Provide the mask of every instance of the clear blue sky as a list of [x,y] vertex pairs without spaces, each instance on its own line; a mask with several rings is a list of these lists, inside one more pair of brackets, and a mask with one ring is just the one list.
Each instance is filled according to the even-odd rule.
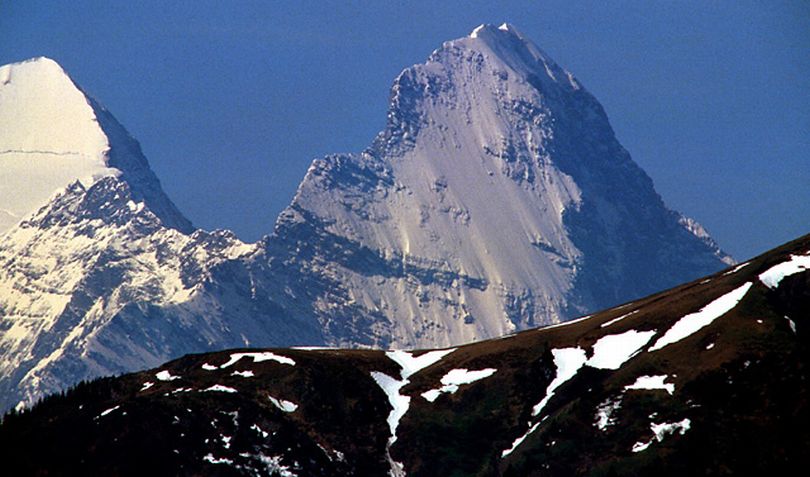
[[311,160],[326,153],[361,151],[384,124],[390,83],[403,67],[422,61],[444,41],[466,35],[479,23],[511,22],[572,73],[602,102],[621,142],[651,177],[668,205],[698,219],[728,252],[741,260],[810,231],[810,2],[714,2],[586,1],[492,2],[263,2],[69,1],[1,0],[0,5],[0,60],[2,64],[42,55],[57,59],[82,87],[108,107],[138,140],[170,196],[194,223],[206,229],[229,228],[248,241],[271,231],[277,213],[288,203]]

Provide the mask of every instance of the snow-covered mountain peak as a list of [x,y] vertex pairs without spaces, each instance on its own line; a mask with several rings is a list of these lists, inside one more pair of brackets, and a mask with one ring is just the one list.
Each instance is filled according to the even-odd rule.
[[177,210],[165,194],[142,154],[139,145],[107,111],[82,91],[56,61],[45,57],[33,59],[0,67],[0,233],[4,232],[46,203],[56,192],[77,181],[87,188],[103,177],[120,177],[128,182],[136,199],[147,201],[168,227],[191,231],[191,224]]

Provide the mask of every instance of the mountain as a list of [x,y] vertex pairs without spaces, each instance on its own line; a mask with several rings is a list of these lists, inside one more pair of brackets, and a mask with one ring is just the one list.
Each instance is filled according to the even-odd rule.
[[369,149],[359,154],[330,156],[312,163],[290,206],[281,214],[272,233],[255,244],[242,243],[231,231],[196,231],[165,194],[137,144],[111,114],[83,92],[53,60],[41,58],[0,68],[0,316],[0,409],[25,405],[84,379],[152,367],[183,354],[241,346],[336,345],[358,347],[413,347],[448,346],[497,336],[536,325],[554,323],[630,300],[719,269],[732,262],[697,223],[666,208],[647,177],[616,140],[601,106],[584,88],[512,27],[480,26],[468,37],[446,43],[424,63],[405,69],[393,85],[387,125]]
[[393,83],[387,127],[364,153],[330,156],[312,163],[291,204],[280,216],[270,240],[269,255],[284,258],[296,276],[330,277],[326,287],[319,289],[305,282],[305,293],[316,294],[313,308],[329,342],[350,345],[423,347],[453,345],[568,319],[658,291],[733,264],[696,222],[666,208],[645,174],[616,139],[601,105],[579,82],[508,24],[497,27],[482,24],[470,36],[443,44],[425,63],[406,68]]
[[0,170],[0,232],[4,232],[46,203],[55,192],[77,181],[88,187],[101,177],[115,177],[127,183],[136,202],[144,202],[161,221],[164,226],[188,233],[195,230],[165,194],[136,142],[107,110],[85,95],[54,60],[42,57],[0,67],[0,156],[3,166]]
[[320,332],[310,324],[289,317],[264,290],[253,287],[247,257],[259,252],[259,246],[242,243],[229,231],[204,232],[193,228],[166,196],[135,141],[110,114],[83,93],[54,61],[43,58],[0,68],[0,161],[0,205],[14,215],[15,224],[0,237],[0,409],[26,404],[87,378],[147,368],[186,353],[248,345],[275,346],[322,341]]
[[791,475],[810,464],[810,372],[810,235],[723,272],[578,320],[454,348],[414,351],[344,350],[319,348],[285,349],[240,349],[187,356],[147,371],[85,383],[62,395],[49,397],[31,410],[7,415],[0,426],[0,455],[4,471],[14,475],[125,475],[434,476],[438,475],[569,476]]

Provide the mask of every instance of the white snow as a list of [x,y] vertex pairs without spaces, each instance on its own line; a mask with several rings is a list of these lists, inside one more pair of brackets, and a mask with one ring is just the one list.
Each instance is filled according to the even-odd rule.
[[591,367],[602,369],[617,369],[625,362],[639,352],[641,348],[649,342],[656,333],[656,331],[643,331],[629,330],[624,333],[604,336],[597,341],[593,346],[593,355],[585,364]]
[[575,319],[549,325],[543,327],[544,330],[553,329],[570,325],[584,321],[590,318],[593,315],[586,315]]
[[260,427],[256,424],[252,424],[250,428],[260,434],[263,438],[267,438],[269,435],[269,433],[265,431]]
[[690,419],[686,418],[681,421],[670,423],[660,423],[662,424],[651,423],[650,428],[654,435],[653,438],[646,442],[636,442],[632,448],[632,452],[640,452],[645,450],[655,441],[662,442],[666,436],[675,434],[676,433],[683,435],[690,429],[691,425]]
[[696,312],[686,315],[679,320],[660,338],[656,342],[648,351],[654,351],[659,350],[670,344],[680,341],[712,323],[716,319],[730,311],[740,302],[752,285],[752,282],[748,282],[743,285],[729,292],[714,300]]
[[247,370],[243,371],[233,371],[232,374],[234,376],[239,376],[247,378],[255,376],[253,371]]
[[396,432],[399,422],[406,412],[409,406],[410,401],[410,397],[402,395],[398,392],[409,381],[405,380],[397,380],[381,372],[375,371],[371,373],[372,377],[384,392],[388,398],[392,408],[387,419],[391,435],[388,442],[392,444],[397,440]]
[[788,321],[790,327],[793,333],[795,334],[797,333],[797,329],[796,324],[792,319],[787,316],[783,317]]
[[424,353],[416,357],[414,357],[412,352],[397,350],[386,352],[386,356],[401,366],[401,378],[406,379],[417,372],[437,362],[450,353],[456,350],[456,348],[432,351]]
[[[172,390],[170,393],[172,395],[180,393],[184,393],[193,391],[194,389],[190,387],[186,388],[182,387]],[[169,395],[169,393],[166,393],[163,395]]]
[[479,33],[487,26],[485,24],[481,24],[483,25],[480,25],[473,30],[469,36],[471,37],[469,38],[477,38]]
[[171,381],[176,380],[181,378],[178,376],[173,376],[168,370],[164,370],[155,374],[155,376],[158,380],[163,381]]
[[705,349],[708,350],[710,350],[714,348],[715,347],[715,343],[709,343],[711,344],[707,345]]
[[551,351],[556,369],[556,376],[548,386],[545,397],[537,404],[533,407],[532,416],[538,416],[553,395],[555,390],[561,385],[570,379],[574,377],[579,370],[587,362],[585,350],[578,348],[570,348],[554,349]]
[[690,429],[691,423],[690,419],[686,418],[681,421],[672,423],[651,424],[651,429],[655,435],[657,441],[662,442],[665,436],[674,434],[677,432],[681,435],[685,434]]
[[113,407],[102,411],[98,417],[103,417],[120,408],[120,405],[117,405]]
[[426,400],[433,402],[442,393],[448,393],[453,394],[458,390],[460,385],[467,384],[486,378],[494,374],[497,370],[493,368],[487,368],[480,370],[471,371],[464,368],[451,370],[442,377],[440,381],[443,385],[442,388],[432,389],[421,394]]
[[277,475],[280,477],[297,477],[297,475],[291,471],[289,466],[282,465],[282,456],[268,456],[261,454],[253,455],[246,453],[240,453],[240,456],[245,457],[250,457],[258,459],[265,467],[265,472],[261,475],[273,476]]
[[202,365],[202,369],[209,371],[211,371],[219,369],[217,366],[214,366],[206,362]]
[[527,432],[523,435],[514,440],[510,448],[502,451],[501,457],[503,458],[511,454],[526,438],[538,428],[542,421],[540,421],[531,426]]
[[750,264],[750,262],[745,262],[736,266],[730,270],[722,274],[725,276],[733,274],[737,272]]
[[225,386],[220,384],[216,384],[214,385],[209,387],[201,391],[204,392],[217,392],[234,393],[239,392],[235,389],[231,387]]
[[810,254],[806,255],[791,255],[790,260],[783,262],[772,267],[759,275],[760,281],[768,287],[772,289],[778,287],[781,281],[786,277],[810,269]]
[[620,321],[627,317],[637,313],[641,310],[639,310],[638,309],[622,315],[607,322],[603,323],[600,327],[603,328],[607,327]]
[[401,369],[400,373],[401,379],[398,380],[378,371],[371,372],[371,376],[387,396],[392,409],[387,418],[387,422],[391,433],[387,446],[387,457],[391,467],[390,474],[394,476],[405,476],[403,463],[395,462],[390,455],[390,448],[397,440],[396,430],[401,419],[408,410],[411,398],[400,393],[401,388],[410,382],[408,378],[423,369],[437,362],[448,354],[454,352],[456,348],[449,349],[432,351],[415,357],[412,352],[397,350],[386,352],[386,356],[400,365]]
[[[588,360],[585,350],[578,347],[555,349],[551,351],[556,369],[556,375],[547,388],[545,397],[532,408],[532,416],[538,416],[549,401],[558,387],[574,377],[583,366],[588,366],[600,369],[617,369],[625,362],[637,353],[654,335],[656,331],[649,331],[639,332],[635,330],[630,330],[624,333],[604,336],[593,345],[593,356]],[[530,427],[527,433],[515,440],[511,448],[502,452],[502,457],[509,455],[521,442],[539,426],[541,421],[534,424],[529,423]]]
[[285,400],[276,398],[268,395],[268,398],[276,407],[284,412],[289,413],[294,412],[298,407],[298,405],[290,401]]
[[621,408],[622,398],[622,394],[615,398],[609,398],[596,407],[596,422],[593,424],[602,432],[610,426],[615,424],[615,420],[614,413]]
[[138,391],[141,392],[142,392],[150,388],[155,384],[152,382],[146,381],[148,382],[144,382],[142,388]]
[[107,166],[108,139],[98,123],[95,112],[84,95],[55,61],[45,58],[35,59],[0,67],[0,77],[8,79],[0,84],[0,188],[0,233],[5,232],[23,218],[34,212],[59,190],[78,180],[88,187],[102,176],[119,175],[121,171]]
[[634,383],[629,385],[625,386],[624,390],[652,390],[659,389],[666,390],[671,395],[672,395],[676,386],[672,383],[664,383],[668,375],[655,375],[653,376],[639,376]]
[[230,459],[224,457],[220,458],[216,458],[210,453],[203,457],[203,460],[212,464],[223,464],[232,465],[233,463],[234,462]]
[[232,365],[241,359],[246,357],[248,358],[252,358],[254,362],[259,362],[271,360],[282,364],[295,365],[295,361],[290,358],[270,352],[242,352],[240,353],[234,353],[230,355],[230,359],[225,363],[219,366],[219,368],[223,369]]
[[633,445],[632,450],[632,452],[636,453],[641,452],[645,450],[649,447],[652,442],[652,440],[645,442],[637,442]]

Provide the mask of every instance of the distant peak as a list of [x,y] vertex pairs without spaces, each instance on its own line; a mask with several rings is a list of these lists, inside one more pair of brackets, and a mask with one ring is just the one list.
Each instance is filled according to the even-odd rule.
[[20,68],[31,69],[37,71],[48,71],[67,76],[67,74],[60,64],[56,61],[48,57],[40,56],[18,62],[5,65],[1,68],[8,69],[16,69]]

